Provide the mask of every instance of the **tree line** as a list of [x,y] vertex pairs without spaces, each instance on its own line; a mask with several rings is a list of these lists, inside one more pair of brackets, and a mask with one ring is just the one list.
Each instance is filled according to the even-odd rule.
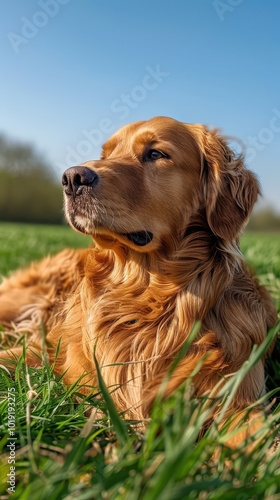
[[247,226],[247,231],[277,232],[280,231],[280,214],[271,206],[267,206],[260,209],[255,210],[250,218],[249,222]]
[[49,165],[43,157],[30,145],[17,143],[9,140],[5,136],[0,136],[0,221],[11,221],[41,223],[51,223],[55,224],[62,223],[63,219],[62,208],[62,190]]

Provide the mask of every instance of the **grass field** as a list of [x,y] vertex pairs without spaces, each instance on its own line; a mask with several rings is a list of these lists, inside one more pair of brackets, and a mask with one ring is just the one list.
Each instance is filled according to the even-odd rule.
[[[276,434],[275,426],[280,420],[280,406],[277,402],[277,394],[271,392],[269,401],[276,397],[261,434],[262,439],[257,447],[248,454],[243,447],[235,451],[228,449],[225,443],[227,430],[218,431],[214,424],[199,442],[198,435],[209,413],[209,402],[204,398],[196,399],[190,397],[190,379],[167,401],[159,401],[155,406],[152,419],[145,436],[138,434],[136,429],[122,419],[116,412],[106,388],[100,385],[101,398],[91,397],[83,398],[77,403],[77,387],[66,389],[47,366],[42,369],[28,369],[20,362],[13,378],[0,366],[0,436],[1,461],[0,466],[0,500],[10,497],[8,490],[15,472],[16,486],[11,498],[23,500],[96,499],[139,500],[165,500],[188,499],[237,500],[280,499],[280,451],[268,452]],[[79,247],[88,245],[90,240],[75,233],[67,227],[55,227],[8,224],[0,224],[0,274],[6,274],[11,270],[50,253],[54,253],[66,246]],[[262,282],[269,287],[280,312],[280,235],[246,234],[242,240],[241,245],[249,263],[256,271]],[[278,387],[280,375],[280,348],[268,366],[268,384],[272,392]],[[246,372],[247,365],[232,379],[221,390],[221,404],[224,409],[235,388],[235,382]],[[11,438],[9,430],[13,429],[14,419],[8,427],[8,402],[12,403],[15,397],[15,436]],[[85,410],[102,408],[105,416],[92,412],[90,417],[85,417]],[[218,443],[221,450],[219,458],[212,460],[212,454]],[[262,354],[260,349],[253,353],[249,366]]]

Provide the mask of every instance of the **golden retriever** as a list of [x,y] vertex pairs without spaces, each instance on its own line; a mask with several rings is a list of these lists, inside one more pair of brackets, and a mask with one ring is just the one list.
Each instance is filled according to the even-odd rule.
[[[57,374],[63,375],[66,384],[71,384],[79,379],[85,393],[97,385],[93,351],[101,368],[103,377],[119,410],[129,418],[140,420],[147,418],[163,380],[179,350],[184,345],[196,321],[203,323],[200,332],[168,381],[164,395],[170,394],[190,375],[202,360],[202,367],[193,377],[194,394],[199,396],[212,390],[220,380],[237,371],[248,358],[254,345],[262,343],[267,334],[267,329],[275,325],[277,318],[274,306],[267,292],[247,269],[238,244],[240,235],[259,193],[258,184],[253,174],[245,168],[241,157],[236,156],[219,133],[204,126],[187,124],[165,117],[158,117],[125,126],[104,144],[101,159],[67,169],[63,176],[66,219],[75,230],[93,236],[94,246],[85,250],[66,250],[16,273],[2,283],[0,290],[0,320],[7,332],[7,339],[14,338],[13,332],[29,333],[26,360],[29,366],[39,365],[42,351],[41,324],[45,326],[47,355]],[[230,409],[234,415],[258,399],[264,388],[264,368],[262,359],[254,366],[240,385]],[[1,362],[10,366],[22,353],[22,346],[12,346],[0,353]],[[229,442],[233,446],[245,440],[242,431]],[[256,418],[252,414],[248,432],[254,431]]]

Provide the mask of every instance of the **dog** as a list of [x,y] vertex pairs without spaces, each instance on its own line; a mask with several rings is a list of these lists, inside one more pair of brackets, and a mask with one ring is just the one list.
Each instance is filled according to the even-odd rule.
[[[277,320],[276,310],[268,293],[248,269],[239,248],[239,238],[259,193],[259,186],[254,174],[245,168],[242,157],[235,154],[218,131],[199,125],[186,124],[167,117],[157,117],[125,126],[105,143],[99,160],[68,168],[62,176],[66,219],[74,231],[93,236],[94,244],[88,249],[63,251],[21,270],[4,280],[0,288],[0,320],[7,332],[6,341],[11,344],[0,353],[1,364],[12,367],[23,352],[22,345],[12,345],[16,334],[27,333],[26,363],[31,366],[40,366],[44,347],[57,375],[62,375],[66,385],[79,382],[82,392],[87,393],[98,385],[94,354],[117,407],[128,418],[142,422],[149,417],[153,404],[171,365],[188,338],[196,322],[201,322],[200,332],[167,381],[164,396],[169,395],[191,375],[194,396],[213,393],[217,384],[238,370],[249,357],[254,345],[262,343]],[[252,368],[241,383],[229,409],[229,415],[243,415],[247,406],[255,402],[264,391],[264,360],[260,360]],[[251,414],[246,432],[240,432],[228,442],[231,447],[237,446],[260,425],[261,409],[254,409]],[[42,323],[46,333],[45,345],[41,333]],[[202,368],[192,376],[200,362]]]

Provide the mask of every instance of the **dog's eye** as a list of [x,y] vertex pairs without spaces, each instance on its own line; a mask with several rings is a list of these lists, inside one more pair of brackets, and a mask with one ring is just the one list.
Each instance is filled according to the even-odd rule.
[[161,151],[155,149],[151,149],[145,154],[144,159],[145,162],[151,161],[155,161],[161,158],[168,158],[168,155],[164,153]]

